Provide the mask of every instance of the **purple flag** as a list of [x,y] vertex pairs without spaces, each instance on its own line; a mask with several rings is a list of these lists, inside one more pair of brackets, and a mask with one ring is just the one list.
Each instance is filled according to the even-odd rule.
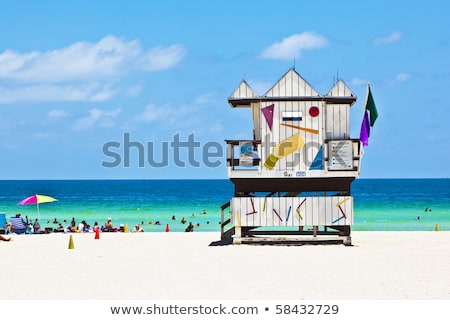
[[274,104],[272,104],[266,107],[261,109],[262,112],[265,118],[270,130],[272,130],[273,120]]
[[365,112],[363,120],[361,126],[360,136],[360,140],[363,144],[364,147],[368,146],[368,139],[370,135],[370,128],[368,112],[366,109]]

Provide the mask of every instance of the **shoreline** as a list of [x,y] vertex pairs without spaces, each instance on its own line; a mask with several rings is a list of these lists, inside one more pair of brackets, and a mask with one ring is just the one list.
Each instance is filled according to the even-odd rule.
[[[410,231],[352,231],[352,246],[330,245],[277,246],[273,245],[210,245],[220,240],[220,232],[118,233],[100,233],[100,239],[96,240],[93,233],[80,234],[12,235],[10,242],[0,241],[0,252],[4,258],[2,262],[3,286],[9,289],[0,291],[0,299],[88,299],[207,299],[345,299],[450,299],[450,290],[447,279],[450,266],[450,232]],[[70,235],[73,239],[74,249],[68,249]]]

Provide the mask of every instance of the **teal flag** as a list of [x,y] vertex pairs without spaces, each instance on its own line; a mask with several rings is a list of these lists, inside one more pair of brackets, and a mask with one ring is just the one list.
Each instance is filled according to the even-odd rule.
[[371,92],[370,85],[368,85],[368,87],[366,103],[363,120],[361,126],[360,136],[360,140],[365,147],[368,146],[368,141],[370,134],[370,128],[373,127],[373,126],[375,122],[378,117],[378,112]]
[[378,113],[371,91],[370,86],[368,86],[368,95],[366,105],[366,110],[370,111],[369,112],[370,120],[370,125],[372,128],[375,122],[378,117]]

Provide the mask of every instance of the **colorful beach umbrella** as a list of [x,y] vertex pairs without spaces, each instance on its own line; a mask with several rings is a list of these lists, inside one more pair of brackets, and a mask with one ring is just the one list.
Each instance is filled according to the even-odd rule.
[[37,205],[38,217],[39,219],[39,204],[42,203],[54,202],[58,200],[54,198],[49,196],[36,194],[36,195],[31,196],[19,202],[18,205],[24,205],[35,204]]

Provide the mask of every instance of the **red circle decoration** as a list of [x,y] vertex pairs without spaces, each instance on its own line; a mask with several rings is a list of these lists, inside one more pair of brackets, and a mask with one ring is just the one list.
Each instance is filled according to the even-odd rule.
[[311,106],[313,107],[310,107],[309,111],[309,115],[312,117],[317,117],[319,114],[319,108],[315,106]]

